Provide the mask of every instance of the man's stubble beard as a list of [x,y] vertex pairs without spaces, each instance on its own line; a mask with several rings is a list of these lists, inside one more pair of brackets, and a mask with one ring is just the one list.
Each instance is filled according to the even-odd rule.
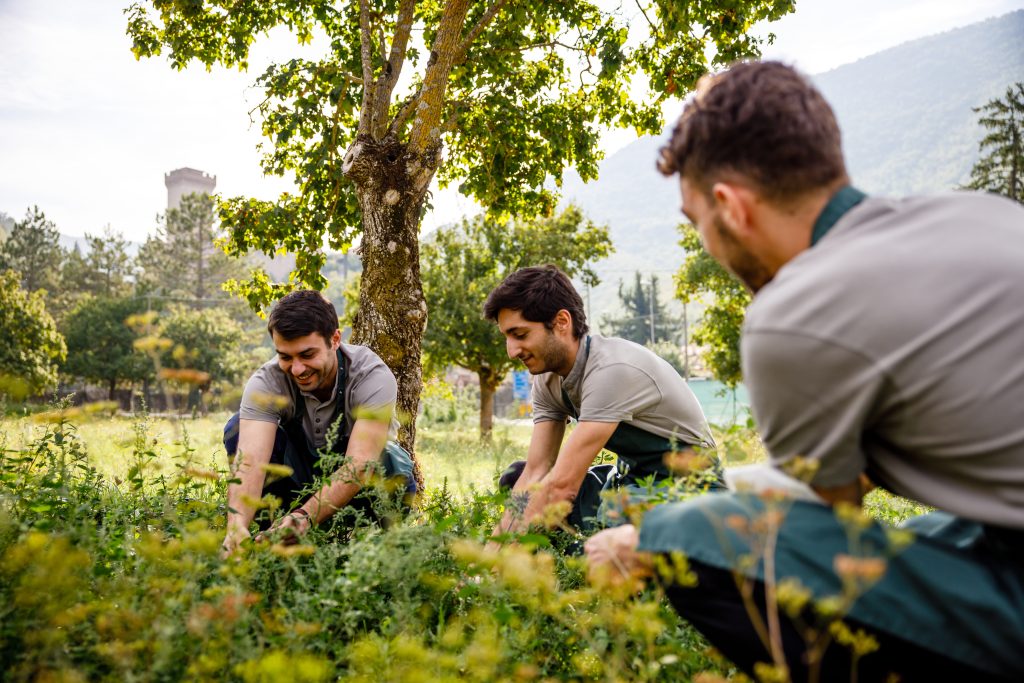
[[721,264],[743,283],[754,294],[771,281],[773,275],[757,256],[751,252],[737,240],[719,215],[714,215],[713,220],[713,225],[717,232],[722,245],[723,259]]

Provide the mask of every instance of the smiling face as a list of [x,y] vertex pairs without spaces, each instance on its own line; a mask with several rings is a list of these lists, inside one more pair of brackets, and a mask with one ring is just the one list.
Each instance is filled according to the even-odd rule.
[[509,309],[502,309],[498,312],[497,321],[499,328],[506,338],[506,348],[508,356],[520,360],[531,374],[535,375],[547,372],[554,372],[564,377],[571,369],[575,359],[575,347],[573,343],[571,319],[567,311],[563,310],[558,313],[552,324],[552,329],[548,329],[543,323],[525,320],[520,311]]
[[723,266],[755,293],[771,280],[773,276],[772,272],[756,254],[741,243],[735,230],[730,227],[722,212],[705,193],[684,178],[680,182],[683,205],[682,211],[699,232],[705,250]]
[[302,391],[315,394],[320,398],[326,398],[333,390],[337,375],[337,356],[336,351],[340,343],[340,331],[335,331],[330,340],[326,340],[319,332],[289,340],[274,332],[272,337],[278,356],[278,365]]

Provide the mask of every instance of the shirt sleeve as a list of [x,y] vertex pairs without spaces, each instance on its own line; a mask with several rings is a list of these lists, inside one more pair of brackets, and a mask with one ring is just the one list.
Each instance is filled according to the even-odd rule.
[[266,367],[261,367],[250,377],[245,386],[240,404],[239,413],[240,419],[279,423],[290,418],[294,412],[294,401],[287,388],[274,381]]
[[547,421],[559,421],[564,422],[569,416],[568,412],[559,400],[555,399],[543,375],[534,378],[531,395],[532,399],[532,411],[534,424]]
[[651,376],[638,367],[624,363],[614,363],[596,370],[587,376],[583,386],[579,419],[583,421],[604,422],[620,422],[632,420],[637,415],[645,413],[662,400],[662,394],[655,381]]
[[773,464],[781,467],[798,456],[814,462],[817,468],[809,482],[826,488],[849,484],[865,470],[866,460],[862,444],[863,434],[870,429],[888,381],[886,373],[868,357],[834,342],[786,332],[746,330],[742,342],[743,371],[750,397],[753,414]]
[[352,376],[348,379],[349,387],[350,408],[354,415],[361,410],[377,413],[383,410],[393,411],[397,400],[397,382],[392,372],[382,360],[374,356],[362,359],[360,367],[351,369]]

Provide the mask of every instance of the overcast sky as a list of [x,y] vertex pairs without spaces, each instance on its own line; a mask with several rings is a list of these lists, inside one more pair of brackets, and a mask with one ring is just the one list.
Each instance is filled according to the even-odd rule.
[[[131,0],[0,0],[0,210],[20,220],[29,206],[37,205],[68,235],[96,234],[107,224],[138,242],[155,228],[157,214],[167,206],[163,173],[186,165],[217,175],[217,190],[228,196],[243,195],[271,198],[291,187],[284,179],[263,177],[258,164],[259,124],[251,124],[248,112],[258,99],[252,83],[270,60],[294,56],[294,42],[285,34],[257,39],[248,72],[195,68],[176,73],[163,58],[136,61],[130,51],[122,10]],[[777,41],[764,55],[789,60],[808,73],[819,73],[903,42],[1024,8],[1024,0],[798,0],[795,13],[763,29],[777,34]],[[436,211],[426,221],[427,228],[474,211],[472,204],[452,193],[435,194]],[[610,153],[633,139],[626,132],[608,134],[603,145]]]

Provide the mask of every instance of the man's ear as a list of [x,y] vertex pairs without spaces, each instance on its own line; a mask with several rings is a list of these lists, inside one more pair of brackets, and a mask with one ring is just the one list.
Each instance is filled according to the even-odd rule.
[[712,187],[712,194],[716,209],[721,219],[729,229],[735,233],[742,234],[750,232],[752,228],[752,211],[754,198],[751,191],[741,185],[726,182],[717,182]]
[[554,328],[560,332],[567,332],[571,333],[573,324],[572,315],[565,309],[560,309],[556,314],[552,322]]
[[332,336],[330,340],[330,347],[333,351],[340,347],[341,339],[341,333],[340,329],[336,329]]

